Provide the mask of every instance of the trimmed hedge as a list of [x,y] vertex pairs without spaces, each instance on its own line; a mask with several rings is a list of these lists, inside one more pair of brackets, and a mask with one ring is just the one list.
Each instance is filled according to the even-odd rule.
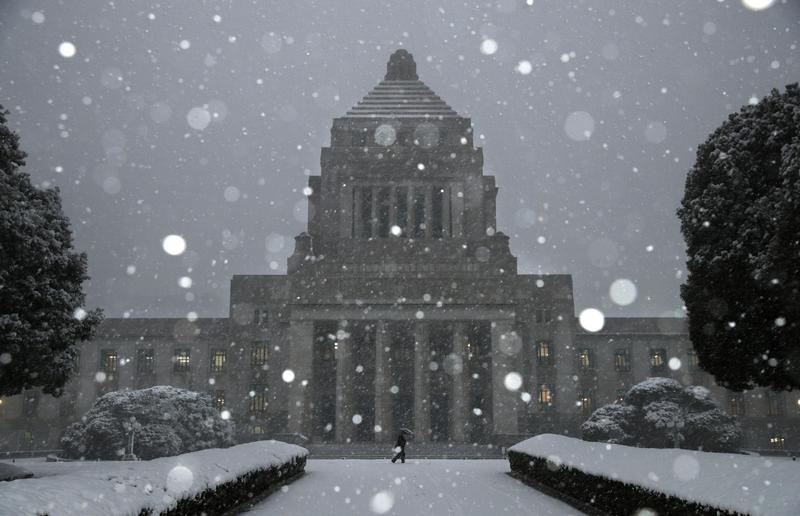
[[616,515],[632,515],[645,508],[655,511],[659,516],[692,514],[697,515],[744,516],[736,512],[682,499],[675,496],[657,492],[638,486],[588,473],[563,465],[555,465],[544,458],[531,456],[514,450],[507,452],[512,472],[523,480],[545,486],[563,495],[567,502],[574,500],[603,512]]
[[[304,472],[307,457],[297,457],[290,462],[271,468],[254,470],[244,474],[231,481],[212,487],[193,497],[179,500],[176,507],[167,511],[158,513],[162,516],[195,516],[201,514],[209,516],[220,515],[228,513],[263,493],[273,489]],[[152,509],[143,509],[138,516],[153,516]]]

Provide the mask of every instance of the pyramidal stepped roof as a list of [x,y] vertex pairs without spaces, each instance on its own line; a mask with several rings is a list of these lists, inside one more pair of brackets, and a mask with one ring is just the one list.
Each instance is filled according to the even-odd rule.
[[378,84],[375,88],[347,113],[347,118],[451,118],[460,116],[449,106],[426,85],[419,78],[416,72],[416,64],[411,54],[402,48],[392,54],[387,65],[387,72],[384,80]]

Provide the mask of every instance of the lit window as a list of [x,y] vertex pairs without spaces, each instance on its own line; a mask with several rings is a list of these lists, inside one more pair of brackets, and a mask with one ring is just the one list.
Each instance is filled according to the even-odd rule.
[[587,348],[579,350],[578,356],[579,364],[579,368],[584,371],[594,369],[595,365],[593,350]]
[[656,370],[661,370],[665,369],[666,365],[666,350],[662,348],[656,349],[650,349],[650,363],[651,369]]
[[220,373],[224,372],[226,363],[227,355],[225,350],[215,349],[211,351],[211,356],[210,371],[213,373]]
[[155,371],[155,364],[154,349],[150,348],[137,350],[137,357],[136,366],[137,374],[153,374]]
[[630,358],[628,349],[620,348],[615,350],[614,361],[614,367],[617,372],[626,372],[630,371]]
[[268,405],[267,386],[264,384],[256,384],[252,386],[250,394],[251,396],[250,409],[251,413],[262,415],[266,413]]
[[118,355],[116,350],[102,350],[101,355],[101,367],[102,371],[108,375],[112,374],[116,372],[118,367]]
[[264,427],[260,425],[253,425],[251,428],[251,434],[254,435],[264,435],[266,432]]
[[225,405],[225,390],[217,390],[213,392],[213,399],[214,407],[218,410],[222,410]]
[[254,344],[252,349],[251,364],[253,366],[259,367],[263,366],[267,363],[268,357],[268,346],[263,344]]
[[733,416],[745,416],[745,402],[744,397],[742,393],[730,393],[729,400],[729,414]]
[[782,435],[776,435],[769,438],[770,447],[777,450],[784,450],[785,439]]
[[537,343],[537,358],[539,365],[552,365],[553,361],[551,346],[550,341],[541,341]]
[[189,372],[191,368],[191,353],[189,349],[176,349],[173,356],[174,368],[174,372]]
[[540,411],[545,411],[553,409],[554,398],[554,394],[552,388],[548,385],[540,385],[538,392],[538,397],[537,399]]
[[594,408],[594,398],[590,390],[584,390],[579,396],[577,402],[578,407],[579,405],[580,413],[584,416],[590,415]]
[[689,364],[690,368],[691,369],[695,370],[699,368],[699,358],[695,350],[694,351],[693,349],[688,351]]

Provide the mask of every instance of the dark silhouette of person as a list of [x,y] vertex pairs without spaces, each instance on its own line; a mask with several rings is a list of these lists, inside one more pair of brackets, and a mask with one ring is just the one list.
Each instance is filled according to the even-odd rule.
[[392,463],[395,463],[399,458],[401,461],[401,463],[405,463],[405,448],[407,441],[405,436],[405,432],[401,431],[398,437],[395,445],[395,449],[399,448],[399,450],[395,456],[391,460]]

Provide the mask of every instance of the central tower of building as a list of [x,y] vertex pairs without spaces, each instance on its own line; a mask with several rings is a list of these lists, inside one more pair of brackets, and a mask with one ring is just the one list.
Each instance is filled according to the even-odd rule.
[[[530,336],[537,306],[551,325],[542,325],[536,334],[553,342],[560,326],[566,343],[571,340],[572,297],[570,276],[517,276],[515,257],[509,251],[508,237],[496,229],[496,188],[494,177],[483,175],[483,150],[474,147],[471,120],[460,116],[419,79],[412,55],[402,48],[390,56],[384,79],[343,117],[333,120],[330,146],[322,149],[320,175],[308,178],[308,230],[296,237],[294,252],[288,260],[288,276],[235,276],[232,285],[231,312],[259,310],[278,318],[278,340],[285,342],[281,367],[291,370],[295,378],[286,387],[286,430],[319,441],[351,442],[392,439],[398,427],[414,428],[422,441],[489,442],[518,433],[527,424],[520,396],[525,363],[522,341]],[[557,323],[556,313],[565,314],[563,324]]]

